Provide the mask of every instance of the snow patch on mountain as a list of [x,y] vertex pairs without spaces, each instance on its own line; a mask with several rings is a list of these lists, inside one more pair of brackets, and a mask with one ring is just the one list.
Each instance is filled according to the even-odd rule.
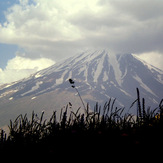
[[104,66],[103,62],[104,64],[104,57],[106,56],[102,56],[97,62],[97,67],[94,73],[94,82],[97,82],[100,75],[103,69],[103,64]]
[[157,97],[158,97],[148,86],[144,83],[143,82],[139,76],[137,75],[136,75],[132,77],[140,83],[140,87],[141,86],[147,91]]
[[103,80],[105,83],[108,79],[108,76],[106,71],[105,70],[103,76]]
[[36,79],[40,77],[41,77],[43,76],[39,73],[38,72],[35,76]]
[[62,74],[60,78],[56,79],[56,84],[58,85],[64,82],[64,78],[65,76],[68,72],[68,70],[65,70]]
[[122,84],[122,79],[121,81],[122,74],[120,69],[119,64],[117,60],[116,55],[112,54],[113,55],[109,55],[109,61],[111,62],[109,62],[111,65],[114,71],[115,76],[116,80],[120,87]]
[[20,95],[23,96],[24,96],[36,90],[40,87],[41,84],[43,84],[43,81],[39,81],[35,83],[37,84],[31,88],[32,89]]
[[17,92],[19,90],[8,90],[4,92],[5,93],[0,94],[0,98],[2,98],[6,96]]

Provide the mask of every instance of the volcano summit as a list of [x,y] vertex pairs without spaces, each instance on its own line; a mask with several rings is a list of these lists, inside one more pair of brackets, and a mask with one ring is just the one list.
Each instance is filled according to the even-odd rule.
[[[101,105],[102,105],[111,98],[117,98],[115,105],[120,107],[124,107],[128,110],[130,105],[136,98],[136,89],[138,86],[142,97],[144,97],[146,101],[146,106],[157,107],[160,101],[163,97],[163,71],[139,59],[135,56],[131,54],[117,54],[115,55],[111,54],[106,50],[94,50],[90,51],[87,51],[62,61],[50,67],[40,71],[32,75],[28,78],[12,83],[0,86],[0,126],[4,125],[21,113],[31,113],[33,109],[36,112],[40,112],[44,109],[48,116],[54,110],[59,110],[67,104],[71,102],[74,107],[71,109],[78,109],[78,107],[82,106],[81,102],[76,92],[69,84],[69,79],[74,79],[76,86],[85,102],[89,102],[90,106],[94,106],[97,101]],[[130,112],[135,113],[134,109]]]

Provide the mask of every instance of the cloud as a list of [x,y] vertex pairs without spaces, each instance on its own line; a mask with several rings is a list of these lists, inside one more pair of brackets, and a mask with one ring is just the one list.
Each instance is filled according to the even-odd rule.
[[56,61],[70,55],[74,54],[78,49],[89,48],[107,48],[118,53],[144,53],[156,51],[163,55],[163,48],[162,44],[163,40],[163,1],[157,0],[154,1],[150,0],[125,0],[121,1],[117,0],[53,0],[29,0],[24,1],[20,0],[20,3],[13,6],[6,11],[6,22],[0,25],[0,42],[14,44],[16,44],[26,52],[24,57],[35,58],[42,57],[54,59]]
[[149,63],[154,66],[162,70],[163,70],[163,63],[162,65],[163,61],[162,54],[161,54],[158,52],[151,52],[147,53],[144,53],[137,55],[140,59],[144,60],[148,63]]
[[19,80],[20,79],[27,77],[31,74],[36,72],[47,67],[51,66],[55,62],[51,60],[46,58],[37,59],[33,60],[31,59],[18,56],[16,56],[16,57],[8,61],[6,68],[4,70],[0,69],[0,84],[8,83]]
[[110,0],[110,1],[115,8],[121,12],[128,14],[126,15],[131,15],[132,17],[141,21],[143,21],[153,19],[160,17],[162,17],[163,12],[162,9],[163,5],[163,1],[157,0],[154,1],[150,0],[140,0],[136,1],[132,0],[125,0],[121,1],[117,0]]

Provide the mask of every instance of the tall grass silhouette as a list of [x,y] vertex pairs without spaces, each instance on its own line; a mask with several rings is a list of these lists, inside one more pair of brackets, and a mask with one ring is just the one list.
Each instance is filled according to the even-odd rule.
[[[133,146],[138,147],[147,146],[149,142],[152,144],[162,143],[162,139],[163,117],[163,101],[162,99],[158,107],[154,109],[146,108],[145,103],[144,97],[141,102],[139,90],[137,87],[137,98],[131,105],[133,108],[136,104],[137,115],[133,115],[128,113],[124,113],[124,108],[119,108],[115,106],[115,99],[111,101],[111,99],[102,106],[100,106],[97,102],[93,110],[90,110],[89,105],[85,106],[85,105],[79,93],[79,96],[83,104],[85,111],[83,114],[80,110],[80,108],[75,112],[71,111],[69,104],[65,109],[61,111],[59,120],[56,115],[56,111],[55,110],[49,120],[44,119],[44,111],[39,118],[33,111],[31,118],[28,118],[27,114],[24,115],[20,115],[13,121],[10,120],[9,129],[9,134],[7,138],[5,131],[1,129],[0,140],[0,150],[4,152],[5,151],[10,151],[23,149],[26,151],[40,151],[41,148],[43,152],[54,152],[57,150],[67,147],[75,146],[88,145],[91,141],[93,146],[95,143],[97,148],[102,146],[97,146],[102,143],[107,144],[111,147],[112,146]],[[70,84],[75,87],[73,81],[70,81]],[[92,141],[96,137],[96,142]],[[68,115],[68,111],[70,112]]]

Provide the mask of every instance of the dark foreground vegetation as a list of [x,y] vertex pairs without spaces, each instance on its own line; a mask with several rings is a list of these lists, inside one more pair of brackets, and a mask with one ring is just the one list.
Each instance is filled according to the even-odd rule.
[[68,152],[72,154],[77,153],[82,151],[84,156],[88,152],[94,151],[95,156],[98,152],[98,151],[111,149],[116,152],[117,151],[123,151],[124,149],[128,149],[132,151],[134,149],[142,149],[159,150],[159,149],[163,143],[163,135],[162,131],[163,127],[163,101],[162,99],[158,107],[154,109],[150,108],[146,108],[144,99],[140,99],[138,88],[137,91],[137,99],[132,103],[131,107],[135,107],[137,110],[137,115],[134,115],[127,113],[124,114],[124,108],[118,108],[114,106],[115,100],[110,100],[104,104],[103,108],[97,104],[94,106],[94,111],[90,111],[88,104],[85,108],[85,112],[81,113],[79,108],[76,112],[70,111],[68,104],[66,109],[61,109],[60,117],[56,117],[56,112],[53,112],[53,114],[49,120],[43,119],[44,111],[39,118],[33,111],[31,119],[28,118],[27,115],[19,115],[15,121],[10,121],[9,130],[9,134],[10,135],[6,136],[5,131],[1,130],[0,141],[0,153],[14,153],[19,154],[26,153],[35,155],[36,153],[43,154],[54,154],[57,152],[61,153]]

